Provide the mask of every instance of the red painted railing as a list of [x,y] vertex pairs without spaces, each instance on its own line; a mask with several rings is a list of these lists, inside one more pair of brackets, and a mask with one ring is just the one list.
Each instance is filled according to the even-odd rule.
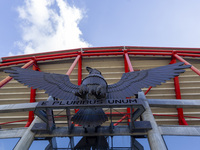
[[[35,58],[37,61],[41,61],[59,59],[68,58],[77,56],[80,50],[84,51],[85,52],[81,55],[84,56],[91,56],[110,55],[124,55],[123,50],[125,49],[122,47],[110,47],[110,49],[106,47],[101,47],[103,48],[90,48],[80,49],[76,49],[76,51],[71,52],[61,51],[57,51],[56,54],[40,53],[42,54],[35,54]],[[200,49],[195,49],[188,50],[188,48],[168,48],[172,50],[166,50],[167,48],[160,48],[159,51],[157,47],[155,47],[145,48],[141,49],[143,47],[126,47],[126,51],[127,51],[129,55],[152,55],[157,56],[155,55],[167,56],[171,56],[175,49],[177,49],[176,51],[177,55],[187,57],[200,57],[200,50]],[[0,68],[2,66],[12,65],[17,64],[24,63],[28,62],[28,59],[33,59],[31,58],[33,57],[24,55],[20,57],[22,58],[7,57],[3,57],[2,64],[0,64]],[[153,48],[157,49],[155,50],[153,50]],[[195,50],[199,50],[199,51],[193,51]]]

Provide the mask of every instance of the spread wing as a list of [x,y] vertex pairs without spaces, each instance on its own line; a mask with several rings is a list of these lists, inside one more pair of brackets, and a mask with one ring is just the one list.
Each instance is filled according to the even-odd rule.
[[143,88],[151,86],[156,87],[154,86],[159,85],[162,83],[166,82],[166,80],[169,80],[174,77],[179,75],[181,73],[185,72],[184,68],[185,69],[191,67],[190,65],[184,65],[184,63],[180,62],[181,63],[177,63],[165,66],[155,68],[146,70],[132,72],[126,73],[123,74],[122,77],[119,82],[116,83],[111,85],[108,85],[107,94],[107,98],[111,99],[114,98],[124,98],[134,96],[132,95],[136,94]]
[[9,77],[10,75],[12,77],[19,82],[24,84],[35,89],[38,89],[45,90],[45,93],[47,93],[52,96],[63,100],[76,100],[78,97],[73,94],[77,89],[78,91],[79,86],[71,83],[68,75],[57,74],[51,73],[47,73],[25,69],[20,68],[16,67],[12,67],[11,70],[4,70],[4,72],[9,73],[10,73]]

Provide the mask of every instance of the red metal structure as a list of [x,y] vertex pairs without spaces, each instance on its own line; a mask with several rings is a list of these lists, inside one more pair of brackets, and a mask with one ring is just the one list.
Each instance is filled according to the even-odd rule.
[[[104,56],[117,55],[124,56],[124,66],[125,72],[134,71],[133,67],[130,60],[129,56],[147,56],[145,55],[154,56],[159,56],[163,57],[167,56],[171,56],[172,60],[170,63],[176,63],[176,60],[183,62],[187,65],[192,65],[182,57],[196,58],[200,58],[200,49],[192,49],[188,50],[188,48],[171,48],[151,47],[100,47],[96,48],[91,48],[77,49],[66,51],[67,50],[48,53],[35,54],[33,58],[29,55],[25,55],[19,56],[17,58],[13,57],[3,57],[1,62],[0,67],[6,66],[17,65],[27,63],[21,68],[27,68],[33,65],[33,70],[39,70],[38,65],[37,67],[37,62],[42,61],[61,59],[68,58],[75,58],[75,59],[71,66],[66,74],[70,75],[77,63],[78,65],[78,85],[80,85],[82,80],[82,58],[86,57],[97,56]],[[173,117],[178,117],[180,125],[188,125],[184,118],[185,117],[193,117],[191,116],[184,116],[182,108],[177,108],[178,115],[170,115]],[[174,80],[174,84],[176,96],[176,99],[181,99],[181,94],[180,89],[179,78],[175,76]],[[127,113],[125,113],[123,117],[114,124],[116,126],[125,119],[130,117],[130,112],[131,112],[130,108],[127,108]],[[32,89],[31,88],[30,103],[35,102],[36,90]],[[7,77],[0,82],[0,88],[13,79],[11,77]],[[33,112],[29,112],[29,117],[26,127],[30,125],[34,118]],[[200,70],[193,66],[190,69],[200,76]],[[149,86],[149,89],[144,93],[147,94],[153,88]],[[18,120],[21,121],[26,121],[28,120]],[[76,113],[79,110],[75,110]],[[124,114],[122,112],[118,114]],[[128,118],[128,123],[130,120]],[[11,122],[6,122],[9,123]]]

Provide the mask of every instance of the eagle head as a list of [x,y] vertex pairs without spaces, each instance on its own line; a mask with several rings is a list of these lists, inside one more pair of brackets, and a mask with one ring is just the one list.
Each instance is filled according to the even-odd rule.
[[90,74],[97,74],[101,75],[101,72],[99,70],[91,68],[92,67],[86,67],[86,69],[89,73]]

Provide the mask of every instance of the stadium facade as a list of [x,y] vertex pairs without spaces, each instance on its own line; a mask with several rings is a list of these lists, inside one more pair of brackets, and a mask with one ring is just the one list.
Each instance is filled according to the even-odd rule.
[[[65,149],[78,149],[77,146],[81,139],[76,137],[96,137],[96,139],[102,139],[98,137],[105,137],[108,145],[108,149],[145,149],[136,139],[147,139],[152,150],[167,149],[167,145],[161,136],[167,135],[194,136],[200,136],[200,80],[200,49],[194,48],[182,48],[150,47],[120,46],[117,47],[106,47],[84,48],[49,52],[33,54],[5,57],[1,58],[0,69],[0,114],[0,134],[0,139],[15,138],[19,138],[13,148],[16,149],[29,149],[34,140],[47,140],[48,142],[46,149],[57,149],[62,148],[57,145],[56,137],[68,137],[66,141],[66,145]],[[109,119],[96,131],[85,132],[83,127],[77,124],[73,124],[70,119],[78,111],[78,107],[67,107],[60,109],[45,110],[46,118],[39,117],[33,112],[40,101],[44,101],[52,99],[42,90],[36,90],[23,85],[14,80],[2,71],[14,66],[46,72],[53,73],[65,74],[69,75],[71,82],[80,86],[83,78],[85,78],[88,74],[85,68],[87,66],[100,70],[108,84],[112,84],[118,82],[121,78],[122,74],[126,72],[137,71],[168,65],[178,62],[183,62],[187,65],[191,65],[191,68],[187,68],[185,72],[179,76],[158,86],[141,89],[143,92],[138,93],[138,98],[142,99],[144,108],[142,108],[138,105],[129,106],[127,105],[113,105],[112,107],[102,106]],[[128,136],[130,139],[128,146],[117,148],[113,143],[115,136]],[[54,128],[47,130],[47,127],[53,126]]]

